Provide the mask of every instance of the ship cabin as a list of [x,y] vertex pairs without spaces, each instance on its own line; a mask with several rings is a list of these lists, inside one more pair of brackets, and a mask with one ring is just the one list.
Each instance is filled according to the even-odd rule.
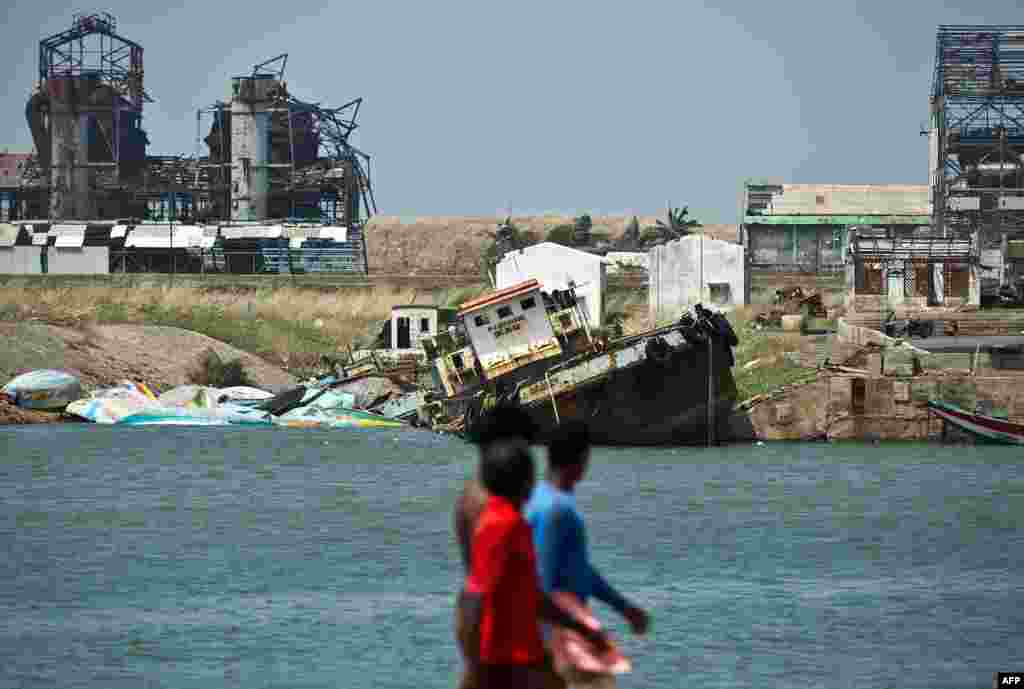
[[513,384],[537,371],[586,350],[592,346],[589,324],[581,303],[575,298],[574,289],[545,293],[537,280],[532,279],[491,293],[462,304],[454,327],[422,342],[428,358],[432,360],[435,383],[450,397],[470,393],[488,383],[500,382]]

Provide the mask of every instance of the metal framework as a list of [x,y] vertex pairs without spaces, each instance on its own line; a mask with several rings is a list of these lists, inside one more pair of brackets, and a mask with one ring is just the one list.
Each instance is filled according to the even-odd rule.
[[140,111],[144,101],[152,101],[143,89],[143,49],[140,45],[116,34],[116,19],[108,13],[78,14],[74,16],[71,28],[41,40],[39,46],[39,78],[41,82],[55,78],[93,75],[119,88],[121,94]]
[[[351,144],[349,138],[358,127],[357,119],[363,98],[357,98],[337,107],[325,107],[320,104],[302,101],[289,93],[283,81],[289,54],[284,53],[254,66],[250,76],[269,75],[282,84],[270,107],[275,119],[274,131],[287,133],[287,153],[276,163],[269,165],[271,176],[269,197],[278,199],[291,198],[304,193],[322,193],[327,199],[327,215],[345,224],[355,224],[364,209],[367,219],[377,212],[372,185],[371,157]],[[211,204],[223,208],[225,213],[230,206],[230,137],[226,133],[231,104],[219,102],[196,111],[196,151],[193,186],[208,191],[212,199]],[[302,160],[296,153],[296,122],[304,116],[309,118],[309,132],[316,140],[316,153],[312,160]],[[214,124],[206,141],[210,149],[210,156],[201,158],[202,124],[204,115],[213,115]],[[290,214],[295,215],[293,202]]]
[[930,156],[933,226],[937,232],[959,235],[978,234],[982,248],[997,248],[1005,234],[1024,232],[1024,25],[1018,26],[942,26],[938,29],[931,99]]

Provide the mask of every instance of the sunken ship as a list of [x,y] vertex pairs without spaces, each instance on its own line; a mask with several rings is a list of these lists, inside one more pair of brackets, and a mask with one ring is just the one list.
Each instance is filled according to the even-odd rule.
[[737,336],[724,315],[696,304],[671,325],[611,339],[591,329],[585,308],[571,284],[567,290],[544,291],[538,280],[529,280],[462,304],[449,330],[421,340],[430,365],[432,384],[419,411],[419,423],[435,429],[470,435],[484,411],[500,402],[518,405],[533,418],[541,432],[541,441],[568,418],[587,424],[594,444],[632,446],[702,444],[725,433],[737,393],[732,371]]

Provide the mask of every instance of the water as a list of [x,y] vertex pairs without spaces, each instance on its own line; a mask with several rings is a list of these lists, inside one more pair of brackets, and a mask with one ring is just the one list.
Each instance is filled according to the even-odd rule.
[[[452,636],[453,593],[460,575],[448,514],[456,491],[476,460],[461,442],[418,432],[85,427],[68,425],[0,430],[0,658],[0,687],[67,687],[116,688],[309,687],[429,689],[454,686],[460,663]],[[579,499],[588,516],[595,559],[611,580],[654,612],[651,637],[637,641],[611,613],[600,610],[637,665],[621,687],[872,687],[976,689],[991,686],[992,672],[1024,668],[1024,468],[1019,449],[810,444],[749,446],[709,450],[598,450]]]

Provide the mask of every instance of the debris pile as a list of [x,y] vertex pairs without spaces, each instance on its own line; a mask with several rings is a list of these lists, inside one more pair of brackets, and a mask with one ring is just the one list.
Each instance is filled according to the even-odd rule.
[[70,418],[104,425],[275,426],[307,428],[378,427],[399,427],[414,419],[420,400],[416,391],[409,391],[383,375],[364,374],[340,380],[333,375],[311,380],[277,394],[251,386],[215,387],[195,384],[177,386],[158,394],[143,383],[129,381],[85,394],[78,377],[67,371],[41,370],[20,375],[5,385],[0,396],[9,412],[3,415],[10,424],[35,422],[31,410],[45,410],[52,413],[50,420]]

